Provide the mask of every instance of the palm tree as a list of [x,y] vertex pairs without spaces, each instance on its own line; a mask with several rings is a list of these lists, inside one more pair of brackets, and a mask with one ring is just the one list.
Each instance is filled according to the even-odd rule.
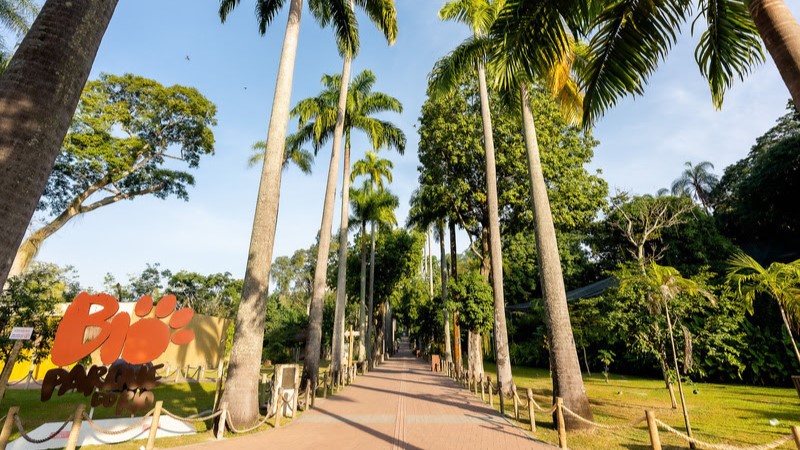
[[[0,0],[0,22],[4,27],[18,38],[23,37],[28,31],[32,20],[38,12],[38,8],[34,2],[30,0]],[[5,70],[13,52],[9,49],[4,39],[0,35],[0,75]]]
[[[495,310],[494,334],[497,363],[497,380],[502,384],[503,394],[508,395],[511,391],[512,379],[505,314],[505,304],[503,290],[502,254],[500,237],[495,155],[485,69],[483,60],[476,63],[483,127],[487,190],[487,204],[489,216],[489,233],[491,264],[491,273]],[[505,0],[452,0],[444,5],[438,14],[442,20],[455,20],[467,24],[472,29],[474,36],[481,37],[487,32],[499,12],[505,4]]]
[[[258,384],[264,332],[265,311],[278,211],[281,175],[284,161],[284,150],[288,123],[293,76],[303,4],[303,0],[290,0],[288,18],[278,70],[271,114],[267,135],[265,155],[256,205],[241,300],[235,321],[235,329],[225,390],[222,400],[231,404],[229,414],[235,427],[255,422],[258,417]],[[358,45],[355,19],[352,9],[345,0],[312,0],[308,3],[312,13],[322,26],[331,24],[339,47],[354,48]],[[285,2],[268,0],[256,0],[256,16],[260,33],[264,35],[272,21]],[[221,20],[225,22],[229,14],[240,4],[240,0],[220,0],[219,13]]]
[[648,305],[651,312],[658,313],[663,309],[666,319],[672,354],[672,359],[677,380],[685,424],[688,436],[693,436],[689,420],[679,369],[673,329],[672,319],[670,313],[670,303],[677,297],[681,295],[690,296],[700,296],[704,297],[713,303],[715,299],[711,293],[698,283],[690,279],[684,278],[677,269],[667,266],[661,266],[652,261],[645,269],[642,275],[619,281],[621,286],[632,283],[640,283],[647,293]]
[[[340,234],[339,261],[346,261],[349,199],[351,134],[353,130],[360,130],[368,136],[373,148],[392,147],[402,154],[405,147],[405,134],[391,122],[373,118],[374,114],[387,111],[402,112],[402,106],[399,100],[384,93],[371,91],[377,79],[371,71],[365,70],[354,77],[347,92],[346,112],[343,119],[344,151],[343,203]],[[322,82],[325,88],[318,96],[300,101],[292,111],[292,115],[299,118],[300,125],[297,133],[289,138],[302,143],[310,140],[316,152],[331,136],[335,137],[338,118],[336,97],[341,91],[342,77],[335,75],[323,75]],[[326,250],[319,254],[315,271],[315,286],[319,284],[320,288],[312,292],[311,311],[306,349],[306,367],[311,371],[310,361],[318,361],[321,338],[322,303],[327,271],[327,258],[321,255],[326,255],[330,245],[330,229],[332,224],[333,204],[335,200],[335,180],[338,171],[338,167],[329,170],[329,187],[333,175],[333,190],[326,190],[326,198],[323,210],[323,222],[321,226],[319,251]],[[337,285],[337,303],[334,321],[333,352],[332,366],[335,376],[340,375],[344,348],[344,328],[346,264],[340,264]],[[330,164],[338,166],[338,160],[332,159]]]
[[795,355],[800,363],[800,354],[792,332],[792,324],[797,324],[800,319],[800,259],[787,264],[774,262],[766,269],[747,254],[740,252],[730,258],[729,263],[730,269],[727,277],[728,281],[736,287],[738,295],[746,302],[749,313],[753,314],[753,302],[757,294],[766,294],[773,297],[777,302],[783,322],[790,339]]
[[[288,168],[290,164],[294,164],[299,170],[305,174],[311,174],[314,156],[310,151],[303,149],[296,142],[292,142],[291,136],[287,140],[282,168],[284,171]],[[248,167],[253,167],[264,160],[266,148],[266,141],[257,141],[251,148],[253,152],[249,158],[247,163]]]
[[718,177],[711,173],[709,169],[713,169],[714,165],[708,161],[704,161],[694,166],[690,161],[685,163],[686,168],[681,176],[672,183],[671,190],[673,195],[679,196],[685,194],[699,201],[706,211],[710,211],[711,207],[710,193],[719,181]]
[[48,0],[0,78],[0,123],[3,131],[0,135],[0,212],[0,279],[0,287],[5,284],[12,262],[41,196],[69,126],[101,41],[118,1],[75,0],[68,2],[57,0]]

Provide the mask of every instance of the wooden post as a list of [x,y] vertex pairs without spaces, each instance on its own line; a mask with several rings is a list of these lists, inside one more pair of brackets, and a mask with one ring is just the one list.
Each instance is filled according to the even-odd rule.
[[216,410],[220,396],[220,394],[222,387],[224,366],[222,358],[219,360],[217,371],[217,377],[215,389],[215,394],[213,406],[212,410]]
[[305,406],[304,411],[308,411],[311,407],[312,406],[311,401],[311,382],[307,383],[307,387],[305,393]]
[[277,394],[278,398],[276,400],[277,410],[276,408],[275,423],[275,427],[278,428],[280,427],[280,421],[282,414],[283,389],[278,387]]
[[292,415],[293,418],[296,417],[298,408],[299,406],[299,385],[297,381],[297,379],[295,379],[294,387],[294,391],[292,397],[292,401],[290,407],[291,407]]
[[796,445],[799,450],[800,448],[800,426],[792,426],[792,434]]
[[519,420],[519,402],[516,385],[512,383],[512,394],[513,398],[514,414],[515,420]]
[[479,377],[481,388],[481,397],[482,401],[485,401],[485,388],[483,380],[481,375],[481,377]]
[[501,415],[504,415],[504,394],[501,381],[498,379],[497,383],[498,385],[498,392],[500,411]]
[[228,402],[223,402],[220,407],[221,411],[218,421],[216,435],[216,439],[219,440],[223,439],[226,425]]
[[327,380],[328,376],[328,372],[326,371],[323,375],[323,398],[327,399],[327,391],[328,385]]
[[312,410],[315,405],[316,394],[317,386],[315,383],[313,385],[311,380],[308,380],[308,385],[311,390],[311,406]]
[[268,392],[267,385],[268,387],[267,379],[267,375],[265,372],[261,377],[261,406],[263,406],[267,404],[267,390]]
[[201,382],[204,375],[205,368],[201,365],[198,369],[197,381],[200,382]]
[[490,406],[492,407],[494,406],[493,399],[493,388],[491,378],[490,376],[487,376],[487,381],[489,400]]
[[181,375],[182,367],[178,367],[178,368],[176,371],[175,378],[174,382],[178,382]]
[[560,396],[556,398],[557,425],[558,433],[559,447],[563,449],[567,449],[567,442],[563,411],[563,400]]
[[72,450],[76,449],[80,432],[82,422],[82,418],[85,408],[85,404],[79,404],[75,410],[73,418],[72,425],[65,448],[67,450]]
[[7,444],[13,430],[14,420],[20,408],[15,406],[10,408],[7,415],[1,431],[0,432],[0,450],[5,450]]
[[[652,450],[662,450],[659,433],[657,425],[655,421],[655,416],[653,411],[647,410],[645,412],[651,442],[651,446]],[[797,435],[795,435],[795,439],[797,439]]]
[[155,442],[158,430],[163,401],[157,401],[155,405],[154,412],[150,424],[149,434],[145,448],[147,450],[151,450],[155,448]]
[[530,420],[531,430],[534,434],[536,431],[535,417],[534,404],[533,394],[531,388],[526,388],[526,394],[528,402],[528,409]]

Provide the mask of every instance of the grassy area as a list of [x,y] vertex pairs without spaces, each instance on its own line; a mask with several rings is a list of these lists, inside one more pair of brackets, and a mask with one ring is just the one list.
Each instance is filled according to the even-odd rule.
[[[738,446],[751,446],[771,442],[791,433],[790,426],[800,424],[800,400],[794,389],[700,383],[684,386],[694,437],[707,442],[728,444]],[[608,384],[600,373],[583,377],[596,422],[611,425],[623,424],[644,417],[645,409],[653,410],[657,418],[679,430],[685,430],[679,404],[677,411],[671,408],[669,397],[662,380],[610,375]],[[569,448],[584,449],[650,449],[646,423],[634,428],[610,431],[599,429],[589,432],[568,433]],[[552,393],[549,371],[538,369],[515,367],[513,373],[520,397],[524,399],[525,388],[532,388],[536,402],[546,408],[550,406]],[[537,431],[535,438],[556,445],[558,440],[551,416],[536,414]],[[684,441],[662,430],[660,434],[664,448],[688,448]],[[521,408],[519,425],[524,429],[529,429],[528,411]],[[485,364],[486,373],[496,381],[496,367],[491,364]],[[513,418],[513,404],[506,403],[506,415]],[[777,426],[771,426],[769,421],[774,418],[780,422]],[[795,448],[791,442],[780,448]],[[500,409],[496,397],[495,406]]]

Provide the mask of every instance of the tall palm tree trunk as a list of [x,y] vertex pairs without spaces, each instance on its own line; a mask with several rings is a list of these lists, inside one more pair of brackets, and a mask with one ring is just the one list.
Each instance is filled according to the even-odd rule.
[[374,308],[374,279],[375,257],[375,230],[376,224],[372,221],[371,228],[370,266],[369,283],[369,288],[367,312],[367,331],[366,335],[367,353],[369,359],[368,366],[370,369],[374,367],[373,348],[373,342],[372,335],[375,329],[375,325],[373,316]]
[[800,362],[800,352],[798,349],[795,339],[791,330],[791,327],[786,314],[785,310],[782,305],[778,304],[779,308],[785,327],[790,339],[795,354],[798,359],[798,362]]
[[[565,405],[573,411],[587,419],[593,418],[583,382],[576,348],[572,331],[555,231],[547,192],[543,174],[534,121],[529,103],[529,94],[526,85],[522,84],[520,88],[524,135],[528,158],[532,206],[534,213],[535,233],[544,303],[546,324],[551,355],[554,396],[562,397]],[[564,418],[568,429],[587,428],[586,424],[568,415]]]
[[235,427],[254,423],[259,418],[258,388],[263,345],[265,313],[278,212],[281,178],[287,128],[289,119],[290,100],[303,0],[292,0],[281,55],[267,137],[266,150],[255,211],[241,301],[235,320],[235,328],[224,394],[221,401],[229,403],[229,416]]
[[491,276],[494,304],[494,335],[497,369],[497,379],[502,385],[503,394],[508,395],[511,391],[511,385],[512,377],[508,343],[503,286],[502,259],[502,253],[499,224],[498,197],[496,181],[496,174],[495,155],[488,95],[484,65],[478,63],[478,72],[485,155],[487,192],[487,203],[489,218],[489,247],[491,259]]
[[747,3],[750,14],[765,45],[776,65],[781,76],[790,92],[796,106],[800,108],[800,26],[783,0],[751,0]]
[[342,376],[345,362],[344,353],[344,333],[347,297],[346,292],[346,278],[349,220],[350,161],[349,132],[345,139],[344,156],[344,168],[343,179],[340,236],[338,261],[337,294],[334,319],[332,367],[334,379],[339,380]]
[[[441,292],[443,304],[446,304],[448,295],[447,288],[447,257],[444,239],[445,240],[444,221],[440,220],[438,225],[439,229],[441,278]],[[453,361],[451,349],[450,318],[450,313],[445,306],[443,310],[445,345],[445,356],[444,361],[449,364]]]
[[366,353],[366,303],[365,305],[366,296],[366,221],[362,221],[361,228],[361,260],[360,283],[360,303],[359,326],[359,355],[358,359],[359,363],[363,363],[365,361]]
[[[462,367],[461,336],[458,318],[458,311],[453,311],[453,324],[454,338],[453,342],[454,348],[454,361],[458,372],[460,373]],[[450,272],[451,276],[454,282],[458,282],[457,267],[457,258],[456,231],[455,222],[451,220],[449,221],[450,243],[450,259],[451,257]]]
[[0,287],[4,286],[13,261],[45,186],[70,124],[102,39],[119,0],[47,0],[41,11],[0,79]]
[[[346,101],[350,75],[350,58],[345,56],[342,71],[342,79],[338,102],[338,108],[335,128],[325,196],[316,264],[315,269],[309,322],[305,352],[305,361],[303,375],[303,380],[312,382],[312,386],[316,386],[318,378],[322,334],[321,330],[322,322],[324,297],[326,289],[326,284],[328,260],[331,238],[331,231],[335,202],[335,195],[344,126]],[[334,335],[334,346],[337,340]]]

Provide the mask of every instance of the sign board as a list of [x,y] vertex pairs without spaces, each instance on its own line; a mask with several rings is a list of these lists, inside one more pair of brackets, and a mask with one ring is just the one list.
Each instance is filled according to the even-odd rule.
[[33,331],[33,327],[13,327],[9,336],[9,339],[14,340],[28,340],[31,338]]
[[[284,417],[292,417],[297,405],[297,394],[296,387],[300,380],[300,366],[296,364],[279,364],[275,366],[275,371],[273,377],[273,385],[272,399],[277,399],[279,387],[283,388],[283,398],[282,400]],[[277,402],[273,400],[271,407],[272,412],[276,411],[277,407]]]
[[358,337],[360,336],[360,332],[358,331],[345,331],[345,337],[346,337],[350,338],[352,333],[352,336]]

